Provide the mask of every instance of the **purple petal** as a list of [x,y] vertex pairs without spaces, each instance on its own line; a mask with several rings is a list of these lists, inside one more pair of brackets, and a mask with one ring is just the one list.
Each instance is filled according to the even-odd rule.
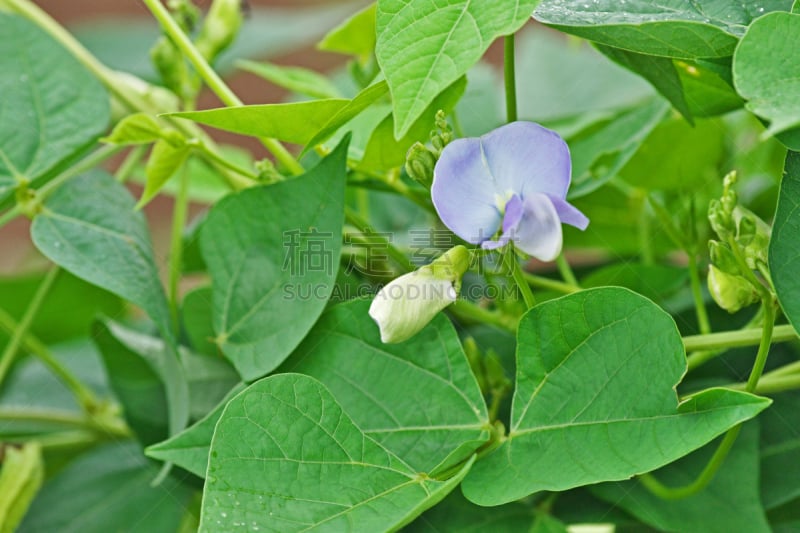
[[505,125],[481,137],[485,160],[497,184],[498,193],[504,194],[508,191],[519,194],[524,198],[528,193],[538,192],[564,198],[570,183],[571,164],[568,146],[558,134],[535,123],[519,121]]
[[523,202],[519,196],[515,194],[511,198],[505,205],[505,213],[502,224],[502,230],[504,233],[508,232],[511,228],[516,227],[519,223],[523,216],[524,212]]
[[553,203],[546,194],[534,193],[526,196],[524,200],[524,214],[518,225],[514,234],[510,236],[520,250],[543,261],[553,261],[561,251],[563,239],[562,234],[561,221]]
[[445,147],[435,167],[431,194],[433,203],[443,223],[458,236],[470,243],[477,244],[490,237],[499,229],[501,221],[501,214],[495,204],[496,191],[494,182],[483,160],[480,140],[475,138],[455,140]]
[[567,201],[560,198],[548,195],[555,208],[562,223],[571,225],[581,230],[585,230],[589,223],[589,219],[580,211],[575,207],[567,202]]

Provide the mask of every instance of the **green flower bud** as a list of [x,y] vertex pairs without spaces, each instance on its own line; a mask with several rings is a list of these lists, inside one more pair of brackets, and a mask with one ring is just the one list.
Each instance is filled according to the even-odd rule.
[[711,263],[723,272],[734,275],[740,275],[740,269],[738,264],[732,251],[728,245],[717,241],[711,240],[709,243],[709,250]]
[[409,339],[425,327],[439,311],[456,301],[460,288],[461,278],[468,268],[470,255],[466,248],[460,245],[453,248],[437,259],[431,264],[397,278],[381,289],[375,297],[369,309],[369,314],[378,325],[383,343],[397,343]]
[[437,158],[433,153],[420,142],[415,142],[407,152],[405,168],[410,177],[425,187],[430,188],[433,178],[433,173]]
[[751,211],[741,206],[737,206],[732,213],[734,222],[737,229],[736,236],[736,242],[742,249],[748,266],[753,269],[757,269],[757,263],[760,262],[764,264],[768,264],[768,250],[771,233],[771,227]]
[[708,218],[711,226],[720,239],[725,240],[734,234],[735,230],[732,219],[730,214],[719,200],[714,199],[709,202]]
[[167,88],[184,100],[193,98],[199,89],[199,83],[190,72],[182,54],[178,48],[168,36],[162,36],[150,50],[150,57],[164,84]]
[[205,19],[199,36],[196,43],[196,47],[206,59],[210,62],[231,45],[240,30],[243,20],[241,0],[214,0],[212,5]]
[[710,265],[707,282],[709,291],[715,302],[722,308],[731,313],[734,313],[746,306],[755,303],[760,299],[753,286],[742,276],[729,274],[719,269],[713,265]]

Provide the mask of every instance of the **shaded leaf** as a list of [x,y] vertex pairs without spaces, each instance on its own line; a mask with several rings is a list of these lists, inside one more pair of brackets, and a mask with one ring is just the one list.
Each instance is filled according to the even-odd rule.
[[328,78],[312,70],[298,67],[290,67],[263,62],[241,61],[237,65],[240,69],[250,72],[286,90],[315,98],[339,98],[341,95],[339,91]]
[[[758,423],[752,422],[745,425],[722,467],[707,487],[692,496],[675,500],[664,500],[652,494],[637,481],[597,485],[591,488],[593,493],[613,505],[618,506],[650,525],[662,531],[679,531],[683,533],[727,533],[731,531],[746,531],[756,533],[766,533],[770,531],[763,508],[758,496]],[[709,461],[718,444],[717,440],[701,449],[653,473],[663,483],[670,487],[684,486],[694,481]]]
[[161,484],[153,487],[152,482],[158,473],[158,467],[142,455],[141,447],[130,441],[123,441],[93,450],[81,456],[46,484],[38,495],[20,527],[20,531],[35,533],[49,533],[55,531],[80,531],[84,533],[106,533],[110,531],[140,532],[177,531],[194,491],[172,476],[168,476]]
[[367,60],[372,54],[375,48],[376,38],[376,4],[372,3],[359,11],[346,20],[341,24],[327,33],[319,43],[318,48],[322,50],[358,56],[363,61]]

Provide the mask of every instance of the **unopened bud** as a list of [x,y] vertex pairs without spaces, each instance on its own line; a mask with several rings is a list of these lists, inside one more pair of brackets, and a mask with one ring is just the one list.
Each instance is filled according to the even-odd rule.
[[196,43],[196,47],[206,59],[210,62],[231,45],[240,30],[243,20],[242,5],[241,0],[214,0],[212,5],[204,21],[202,29]]
[[722,308],[731,313],[734,313],[746,306],[750,305],[758,301],[759,297],[753,286],[742,276],[729,274],[719,269],[713,265],[710,265],[707,282],[709,291],[715,302]]
[[420,331],[433,319],[435,315],[456,300],[460,289],[461,278],[469,266],[469,251],[464,247],[459,245],[450,250],[430,264],[397,278],[381,289],[375,297],[369,309],[369,314],[379,326],[382,343],[396,343],[409,339]]
[[417,142],[412,145],[407,153],[405,168],[408,175],[413,179],[425,187],[430,188],[433,178],[434,168],[437,160],[434,154],[420,142]]
[[711,263],[720,270],[729,274],[736,275],[740,275],[740,269],[738,264],[732,251],[728,245],[717,241],[711,240],[709,243],[709,251]]
[[730,236],[734,235],[735,230],[730,213],[727,211],[719,200],[714,199],[709,202],[708,218],[711,226],[715,233],[723,240],[727,240]]
[[749,267],[753,269],[757,268],[758,261],[767,265],[768,250],[771,233],[771,227],[759,217],[749,210],[738,205],[733,212],[733,219],[737,229],[736,238],[736,242],[742,249],[746,260]]

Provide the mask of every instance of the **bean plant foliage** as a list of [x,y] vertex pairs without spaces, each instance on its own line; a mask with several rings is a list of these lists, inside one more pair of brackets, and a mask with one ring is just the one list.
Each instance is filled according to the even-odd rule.
[[[236,0],[141,0],[147,19],[64,28],[30,0],[0,0],[0,223],[5,270],[0,288],[0,531],[294,532],[317,531],[568,531],[581,524],[607,530],[788,532],[800,529],[800,141],[800,8],[791,0],[447,0],[383,0],[267,9]],[[286,97],[245,105],[223,76],[246,71],[257,95],[279,88]],[[323,72],[287,64],[278,55],[315,45],[334,67]]]

